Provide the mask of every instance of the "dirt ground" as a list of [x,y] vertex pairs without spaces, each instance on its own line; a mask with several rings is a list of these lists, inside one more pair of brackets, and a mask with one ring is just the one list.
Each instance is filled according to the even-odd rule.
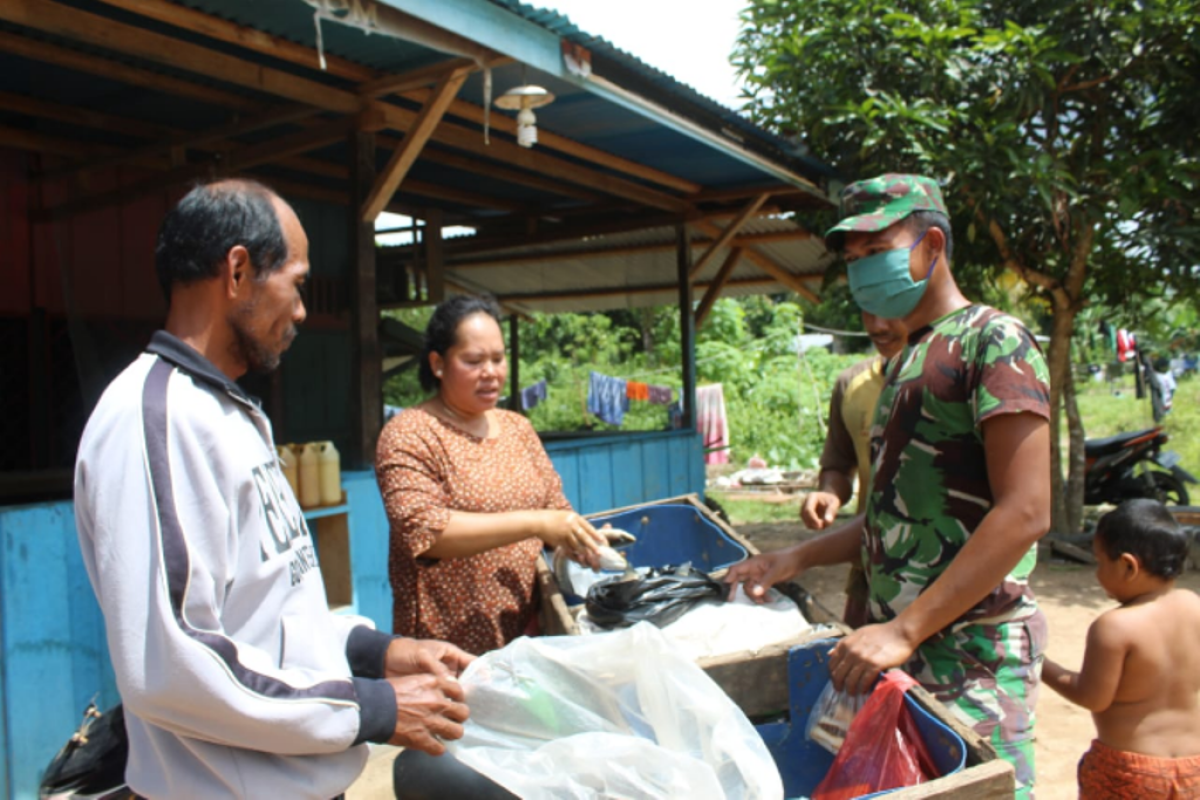
[[[1098,614],[1115,604],[1104,595],[1095,580],[1093,567],[1052,558],[1043,546],[1032,580],[1033,588],[1051,627],[1048,655],[1069,668],[1077,669],[1082,661],[1088,627]],[[1080,757],[1090,744],[1094,731],[1090,713],[1067,702],[1051,690],[1043,690],[1038,698],[1036,726],[1036,793],[1039,800],[1073,800],[1077,799],[1076,766]],[[840,613],[845,601],[844,588],[847,566],[811,570],[798,581],[828,608]],[[736,529],[764,551],[787,545],[812,534],[798,524],[769,523],[750,525],[735,525]],[[1189,571],[1177,582],[1180,587],[1200,592],[1200,571]]]
[[[1049,655],[1070,668],[1078,668],[1082,661],[1087,628],[1099,613],[1113,605],[1095,582],[1093,567],[1052,558],[1044,547],[1032,578],[1033,587],[1050,625]],[[1077,762],[1090,743],[1094,730],[1089,713],[1068,703],[1052,691],[1041,691],[1037,706],[1036,743],[1037,797],[1041,800],[1073,800],[1078,796],[1075,773]],[[348,800],[377,800],[392,796],[390,766],[396,748],[376,748],[362,777],[347,793]],[[800,583],[830,610],[840,613],[845,601],[844,587],[847,567],[813,569],[800,579]],[[763,551],[785,546],[811,534],[798,523],[737,524],[736,518],[733,526]],[[1189,571],[1178,581],[1181,587],[1200,592],[1200,571]]]

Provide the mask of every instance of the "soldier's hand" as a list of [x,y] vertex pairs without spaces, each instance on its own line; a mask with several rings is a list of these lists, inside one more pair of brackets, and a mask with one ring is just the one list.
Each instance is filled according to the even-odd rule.
[[829,660],[830,676],[835,688],[856,695],[869,691],[882,671],[905,664],[911,657],[916,648],[903,634],[899,626],[893,621],[888,623],[869,625],[860,628],[840,640],[830,652]]
[[798,552],[794,547],[783,550],[761,554],[733,565],[725,575],[724,580],[731,588],[727,599],[734,600],[738,584],[744,584],[745,592],[750,599],[760,603],[766,599],[766,590],[775,584],[793,578],[803,569]]
[[815,530],[823,530],[833,523],[841,506],[841,500],[837,495],[830,492],[816,491],[808,494],[805,498],[800,513],[802,521],[807,528]]
[[465,696],[462,686],[453,677],[428,674],[386,679],[395,693],[397,709],[395,730],[389,744],[415,749],[437,757],[446,751],[442,741],[462,738],[463,724],[470,714],[463,700]]

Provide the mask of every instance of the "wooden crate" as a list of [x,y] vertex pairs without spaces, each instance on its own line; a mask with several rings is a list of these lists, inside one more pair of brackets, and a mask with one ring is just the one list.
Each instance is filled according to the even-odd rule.
[[[795,581],[776,587],[795,600],[808,620],[824,627],[805,634],[794,642],[768,646],[754,652],[749,651],[702,659],[697,662],[753,721],[785,713],[789,706],[788,654],[793,647],[815,640],[843,636],[849,631],[832,612]],[[899,800],[916,800],[920,798],[970,798],[974,800],[995,800],[1011,798],[1015,790],[1014,767],[997,757],[991,745],[950,715],[944,706],[923,689],[916,687],[911,692],[918,703],[961,737],[966,747],[966,765],[962,771],[919,786],[896,791],[887,796]],[[543,560],[538,561],[538,579],[541,596],[541,631],[547,635],[579,635],[579,626],[552,573]],[[722,521],[693,494],[657,502],[691,505],[752,555],[759,551],[751,543]],[[643,507],[635,506],[591,516],[604,516]],[[721,570],[712,574],[719,579],[725,572]]]

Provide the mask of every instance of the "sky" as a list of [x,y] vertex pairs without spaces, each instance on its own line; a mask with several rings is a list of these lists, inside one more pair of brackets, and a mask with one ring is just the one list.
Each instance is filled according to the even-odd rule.
[[566,15],[578,27],[587,33],[605,38],[614,45],[728,107],[740,107],[735,71],[728,61],[739,29],[738,14],[748,0],[522,0],[527,3]]

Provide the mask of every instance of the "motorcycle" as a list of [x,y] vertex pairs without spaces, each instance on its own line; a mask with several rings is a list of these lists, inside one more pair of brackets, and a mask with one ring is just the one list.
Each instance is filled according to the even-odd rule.
[[1145,430],[1085,441],[1085,456],[1086,462],[1084,502],[1090,505],[1105,503],[1118,504],[1126,499],[1139,498],[1156,499],[1165,504],[1186,506],[1190,503],[1186,484],[1198,483],[1197,478],[1178,465],[1181,459],[1177,452],[1162,450],[1169,438],[1161,426]]

